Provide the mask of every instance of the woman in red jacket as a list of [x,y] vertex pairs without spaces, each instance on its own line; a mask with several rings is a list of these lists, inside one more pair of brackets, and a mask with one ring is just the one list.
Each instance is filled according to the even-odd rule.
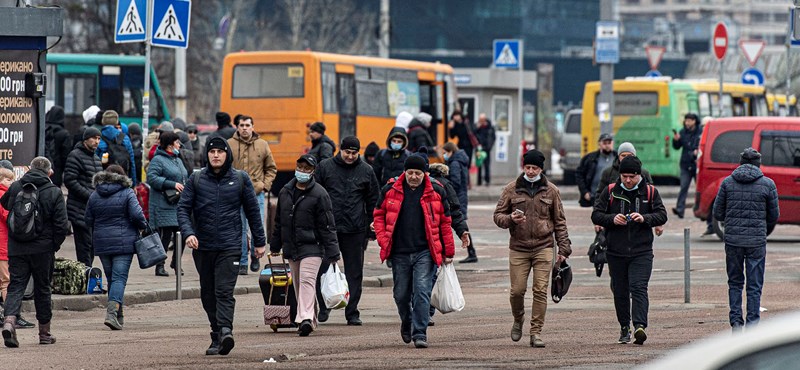
[[[5,301],[8,285],[10,280],[8,260],[8,232],[7,221],[8,211],[4,208],[0,206],[0,291],[2,294],[3,301]],[[11,170],[4,168],[0,168],[0,198],[8,189],[8,188],[14,180],[15,175]]]

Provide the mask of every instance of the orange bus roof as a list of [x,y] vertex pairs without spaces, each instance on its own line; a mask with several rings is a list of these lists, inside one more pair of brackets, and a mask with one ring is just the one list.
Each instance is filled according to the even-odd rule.
[[426,62],[363,56],[356,56],[318,52],[306,51],[258,51],[254,52],[237,52],[226,55],[225,62],[242,63],[255,63],[262,62],[266,59],[276,59],[281,58],[298,60],[311,58],[323,62],[340,63],[356,65],[365,65],[390,68],[396,68],[436,72],[452,74],[454,69],[449,65],[436,62]]

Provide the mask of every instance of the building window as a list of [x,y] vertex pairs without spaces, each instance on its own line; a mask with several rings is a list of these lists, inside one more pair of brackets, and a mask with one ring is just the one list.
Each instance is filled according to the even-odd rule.
[[494,96],[492,104],[492,116],[496,126],[497,131],[510,132],[511,112],[511,98],[508,96]]

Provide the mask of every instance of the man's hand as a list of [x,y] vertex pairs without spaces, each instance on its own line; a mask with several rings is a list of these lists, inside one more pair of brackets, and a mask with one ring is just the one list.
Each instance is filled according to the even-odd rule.
[[586,201],[590,201],[591,199],[591,194],[588,192],[586,192],[583,197]]
[[603,230],[603,227],[599,225],[594,225],[595,232],[597,233]]
[[614,224],[619,225],[626,225],[627,223],[627,219],[625,215],[621,214],[617,214],[614,219]]
[[639,213],[638,213],[635,212],[630,214],[631,220],[635,222],[642,223],[644,222],[644,216]]
[[661,236],[663,234],[664,228],[663,226],[656,226],[654,229],[656,236]]
[[558,254],[557,257],[557,263],[560,264],[566,260],[568,258],[560,254]]
[[681,136],[680,135],[679,133],[675,132],[673,138],[675,141],[679,141]]
[[460,238],[462,244],[461,245],[461,249],[466,248],[470,246],[469,236],[469,232],[464,232]]
[[265,255],[266,251],[266,246],[260,246],[255,248],[255,252],[254,253],[256,258],[261,258]]
[[375,231],[374,226],[374,222],[372,222],[372,224],[371,222],[369,226],[370,228],[370,232],[371,230],[374,234]]
[[197,249],[199,245],[198,239],[193,234],[186,239],[186,246],[192,249]]
[[453,262],[453,258],[447,257],[444,260],[444,264],[451,264]]
[[525,217],[524,213],[512,213],[511,216],[512,221],[517,224],[521,224],[525,222],[526,220],[526,215]]

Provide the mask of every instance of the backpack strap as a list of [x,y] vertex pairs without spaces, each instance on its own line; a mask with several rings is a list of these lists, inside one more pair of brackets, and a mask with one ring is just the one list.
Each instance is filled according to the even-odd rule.
[[653,185],[649,184],[647,184],[647,197],[648,203],[651,203],[655,189]]
[[612,205],[613,201],[612,191],[616,184],[615,183],[611,183],[608,185],[609,201],[609,209],[611,205]]

